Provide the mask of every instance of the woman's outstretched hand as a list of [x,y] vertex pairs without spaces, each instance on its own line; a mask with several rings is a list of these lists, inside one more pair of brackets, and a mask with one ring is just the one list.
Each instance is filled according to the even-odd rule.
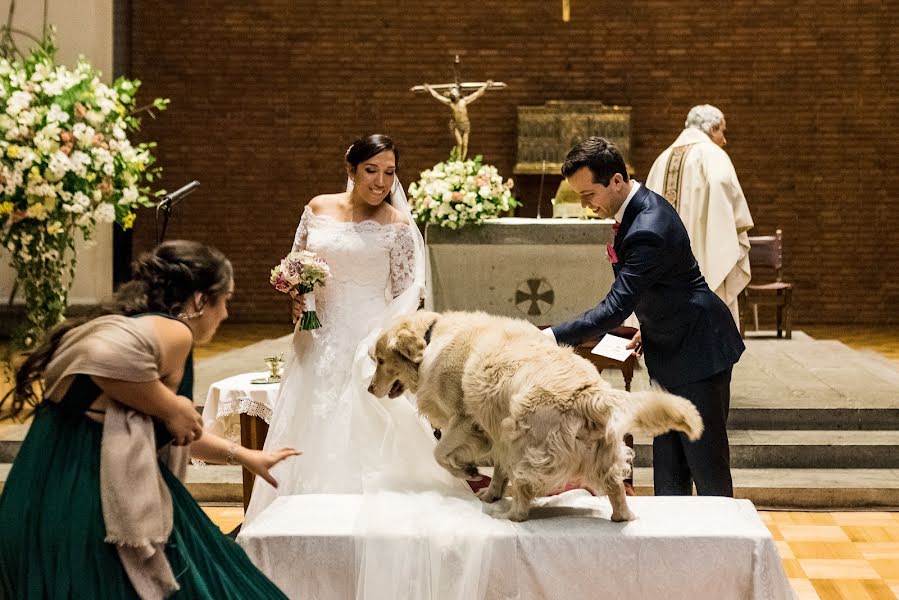
[[275,451],[253,450],[241,447],[236,455],[239,462],[253,474],[261,477],[271,485],[277,489],[278,483],[270,473],[270,469],[287,458],[294,456],[298,456],[303,453],[293,448],[283,448]]

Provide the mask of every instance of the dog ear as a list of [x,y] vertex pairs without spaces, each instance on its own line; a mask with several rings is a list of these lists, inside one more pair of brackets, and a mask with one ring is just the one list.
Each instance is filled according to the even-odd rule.
[[396,352],[410,361],[417,364],[421,363],[426,344],[423,337],[407,327],[403,327],[398,329],[393,337],[388,343],[388,350]]

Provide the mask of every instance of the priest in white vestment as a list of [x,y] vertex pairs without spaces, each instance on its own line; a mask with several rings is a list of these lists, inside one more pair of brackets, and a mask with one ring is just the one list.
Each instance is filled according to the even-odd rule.
[[738,296],[750,280],[748,231],[753,223],[744,194],[729,156],[724,149],[726,122],[722,111],[710,105],[699,105],[690,110],[683,130],[675,142],[656,159],[646,180],[646,186],[667,199],[677,210],[690,237],[692,250],[709,287],[726,303],[739,327]]

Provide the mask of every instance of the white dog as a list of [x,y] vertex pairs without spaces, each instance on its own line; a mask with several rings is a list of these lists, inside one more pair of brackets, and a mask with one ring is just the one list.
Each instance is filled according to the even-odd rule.
[[572,349],[558,346],[527,321],[474,313],[453,312],[441,314],[423,311],[399,319],[380,335],[372,354],[378,365],[369,390],[373,395],[396,397],[408,388],[417,396],[419,410],[442,434],[434,453],[439,464],[459,478],[471,479],[477,475],[477,465],[494,464],[492,484],[478,495],[489,503],[502,497],[506,483],[510,482],[512,501],[509,511],[500,516],[519,521],[527,519],[532,500],[574,481],[607,494],[613,509],[612,521],[625,521],[635,518],[626,503],[623,484],[633,452],[623,443],[623,434],[640,432],[654,436],[672,430],[684,431],[692,441],[698,439],[704,426],[697,410],[688,400],[658,391],[630,393],[610,388],[590,362],[576,355]]

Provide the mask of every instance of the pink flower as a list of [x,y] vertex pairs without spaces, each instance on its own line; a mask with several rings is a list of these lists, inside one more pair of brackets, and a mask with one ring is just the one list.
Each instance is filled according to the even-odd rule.
[[289,292],[293,286],[288,282],[282,273],[278,273],[274,285],[275,289],[280,292],[285,293]]

